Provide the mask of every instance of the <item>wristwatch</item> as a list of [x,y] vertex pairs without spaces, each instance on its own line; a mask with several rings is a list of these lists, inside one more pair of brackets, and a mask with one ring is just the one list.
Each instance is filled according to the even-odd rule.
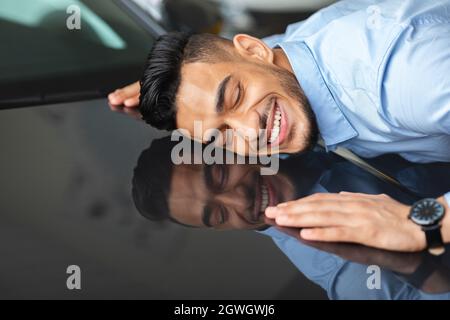
[[441,222],[445,214],[445,210],[444,206],[433,198],[425,198],[414,203],[411,208],[409,215],[409,219],[421,227],[425,234],[429,253],[435,255],[439,255],[445,252],[445,249],[441,232]]

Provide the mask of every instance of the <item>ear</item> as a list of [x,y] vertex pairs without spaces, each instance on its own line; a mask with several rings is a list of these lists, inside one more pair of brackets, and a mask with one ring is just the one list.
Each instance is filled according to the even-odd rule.
[[233,44],[235,48],[240,55],[244,57],[256,59],[260,61],[273,64],[274,59],[274,55],[272,49],[266,45],[263,41],[257,38],[244,34],[239,34],[233,37]]

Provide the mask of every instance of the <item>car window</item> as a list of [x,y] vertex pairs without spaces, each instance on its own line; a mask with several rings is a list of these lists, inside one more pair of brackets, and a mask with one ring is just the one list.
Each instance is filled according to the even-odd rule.
[[[89,96],[99,96],[116,87],[139,78],[145,58],[152,44],[153,40],[149,33],[115,1],[107,0],[1,0],[0,5],[0,38],[2,42],[2,50],[0,50],[0,103],[2,107],[64,101],[84,95]],[[78,11],[81,19],[77,20]],[[78,29],[77,21],[81,22]]]

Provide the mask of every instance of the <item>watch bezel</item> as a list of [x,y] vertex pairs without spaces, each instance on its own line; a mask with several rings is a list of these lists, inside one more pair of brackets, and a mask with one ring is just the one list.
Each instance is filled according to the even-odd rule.
[[[418,201],[413,204],[410,211],[408,218],[418,225],[426,227],[433,226],[437,224],[441,221],[445,214],[445,207],[435,199],[431,198],[426,198]],[[435,218],[429,217],[418,217],[416,211],[424,208],[420,206],[430,202],[433,203],[432,208],[436,209],[437,216]]]

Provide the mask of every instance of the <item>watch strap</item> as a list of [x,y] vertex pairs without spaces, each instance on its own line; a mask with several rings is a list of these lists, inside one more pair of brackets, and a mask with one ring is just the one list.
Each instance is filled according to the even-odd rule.
[[415,287],[423,290],[423,286],[426,280],[437,270],[443,267],[445,262],[444,261],[443,255],[422,254],[422,260],[419,266],[412,274],[406,275],[402,275],[405,279]]
[[441,231],[441,227],[439,223],[438,225],[431,227],[424,227],[423,230],[425,233],[427,244],[428,250],[431,254],[435,255],[439,255],[445,252],[444,242],[443,241]]

